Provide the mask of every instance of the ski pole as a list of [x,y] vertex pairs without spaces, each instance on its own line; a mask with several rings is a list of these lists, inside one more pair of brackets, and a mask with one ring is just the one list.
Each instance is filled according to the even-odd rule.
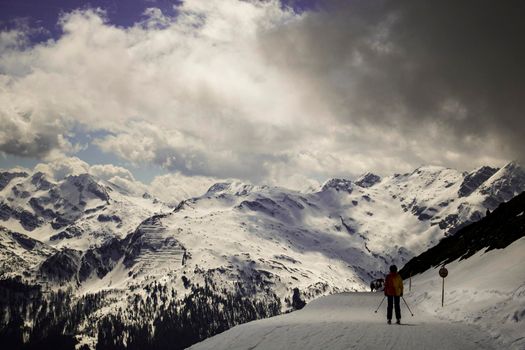
[[406,301],[402,295],[401,297],[403,300],[407,308],[411,314],[411,316],[415,316],[414,315],[410,309]]
[[378,307],[375,311],[376,314],[384,301],[386,297],[387,296],[384,296],[381,302]]

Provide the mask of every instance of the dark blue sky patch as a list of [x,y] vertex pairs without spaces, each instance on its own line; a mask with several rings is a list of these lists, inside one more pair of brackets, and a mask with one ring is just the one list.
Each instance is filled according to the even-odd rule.
[[138,22],[144,18],[143,14],[146,8],[154,7],[161,9],[164,14],[171,16],[176,16],[176,11],[175,6],[180,4],[181,0],[94,0],[90,1],[72,0],[0,0],[0,30],[4,31],[22,27],[25,29],[32,28],[30,35],[30,40],[35,43],[47,40],[51,38],[56,39],[61,35],[61,29],[58,22],[61,15],[77,9],[99,8],[105,11],[108,19],[111,24],[123,27],[129,27]]
[[326,5],[327,1],[325,0],[281,0],[281,4],[284,6],[292,8],[295,12],[299,13],[311,10],[318,10],[323,9]]

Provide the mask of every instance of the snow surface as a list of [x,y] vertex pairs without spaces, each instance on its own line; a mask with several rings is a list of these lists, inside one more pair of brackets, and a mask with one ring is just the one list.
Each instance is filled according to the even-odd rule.
[[442,281],[436,268],[412,277],[412,287],[409,292],[409,281],[405,280],[405,298],[415,316],[411,317],[402,301],[402,326],[385,325],[385,301],[377,315],[373,312],[382,300],[382,293],[343,293],[317,299],[308,304],[305,309],[285,315],[244,324],[195,345],[191,349],[312,349],[517,349],[525,349],[523,333],[525,317],[525,237],[504,249],[478,253],[468,259],[451,263],[447,267],[449,273],[446,279],[444,308],[441,304]]
[[435,314],[441,319],[455,321],[459,321],[475,325],[489,332],[491,336],[498,339],[505,344],[505,348],[520,349],[525,349],[525,238],[521,238],[502,250],[492,250],[488,252],[479,252],[468,259],[454,262],[446,266],[449,272],[445,280],[445,305],[441,308],[441,296],[442,280],[438,276],[438,268],[430,270],[413,278],[412,297],[416,305],[427,312]]
[[[261,349],[286,349],[290,350],[327,349],[402,349],[406,350],[417,349],[474,349],[497,349],[501,345],[492,340],[488,333],[481,331],[476,327],[460,323],[454,323],[442,320],[412,305],[413,317],[402,306],[403,325],[387,325],[385,316],[386,302],[382,306],[379,313],[373,313],[383,298],[382,293],[342,293],[317,299],[309,304],[302,310],[271,318],[252,322],[238,326],[189,348],[193,350],[218,349],[244,350]],[[406,297],[407,303],[412,304],[414,299]]]

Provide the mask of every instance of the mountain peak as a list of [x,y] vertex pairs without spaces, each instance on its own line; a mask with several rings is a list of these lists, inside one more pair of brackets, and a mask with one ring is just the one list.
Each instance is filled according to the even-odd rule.
[[512,161],[496,172],[486,181],[480,187],[480,193],[487,196],[484,203],[487,208],[494,209],[498,204],[498,203],[507,201],[525,190],[525,171],[517,162]]
[[27,173],[23,172],[0,172],[0,191],[4,189],[9,183],[13,178],[20,177],[27,177],[28,175]]
[[69,175],[64,179],[67,181],[79,183],[84,183],[86,184],[95,182],[96,184],[96,181],[93,176],[87,173],[81,173],[83,174],[73,175]]
[[505,178],[525,178],[525,171],[523,167],[517,162],[515,161],[511,161],[501,168],[491,177],[490,181],[493,182],[498,180],[496,179]]
[[231,183],[227,182],[219,182],[221,183],[216,183],[214,184],[207,190],[206,195],[210,195],[218,193],[226,190],[230,188]]
[[227,193],[232,195],[241,196],[246,195],[252,191],[257,188],[262,189],[267,188],[267,186],[257,187],[253,185],[240,182],[219,182],[211,186],[205,194],[204,196],[208,196],[217,195],[223,193]]
[[432,173],[432,174],[439,173],[443,172],[445,170],[449,168],[447,168],[442,166],[432,165],[424,165],[415,169],[412,173],[413,174]]
[[514,160],[512,161],[511,161],[501,168],[504,170],[508,172],[516,172],[514,171],[522,172],[524,171],[522,166],[521,165],[521,164]]
[[339,192],[340,191],[344,191],[350,193],[351,193],[353,189],[353,185],[351,181],[346,179],[336,178],[332,178],[334,179],[327,180],[322,186],[321,191],[326,191],[330,189],[333,189]]
[[85,173],[77,175],[71,175],[67,176],[61,186],[62,189],[65,189],[69,184],[77,189],[79,193],[88,192],[102,200],[107,202],[110,198],[105,188],[98,183],[92,175]]
[[377,175],[370,172],[367,172],[359,177],[355,182],[355,184],[359,186],[364,188],[368,188],[373,186],[381,181],[381,177]]
[[500,169],[487,166],[483,166],[475,170],[465,176],[463,181],[458,192],[459,197],[467,197],[482,185],[486,181],[491,177]]
[[35,172],[31,177],[31,183],[35,186],[37,190],[48,190],[52,187],[52,183],[47,179],[47,175],[45,173],[41,172]]

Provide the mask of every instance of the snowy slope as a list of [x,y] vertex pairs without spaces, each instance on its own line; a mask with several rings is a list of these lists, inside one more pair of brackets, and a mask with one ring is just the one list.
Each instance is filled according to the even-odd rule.
[[[444,321],[420,309],[412,307],[415,317],[405,316],[403,325],[386,325],[384,303],[380,313],[373,313],[382,298],[381,293],[342,293],[317,299],[301,310],[289,314],[243,324],[195,345],[189,348],[194,350],[217,349],[239,349],[296,349],[300,350],[315,349],[442,349],[497,349],[501,346],[487,334],[472,326]],[[402,307],[402,314],[407,315],[406,309]],[[411,303],[413,298],[407,297],[407,302]]]
[[402,302],[402,326],[385,324],[385,305],[383,304],[378,314],[373,313],[382,300],[382,293],[344,293],[315,299],[302,310],[285,315],[252,322],[238,326],[195,345],[190,349],[322,349],[384,349],[388,348],[405,349],[525,349],[523,334],[525,315],[525,238],[521,238],[504,249],[496,249],[486,252],[481,251],[465,260],[457,260],[446,266],[449,272],[445,287],[445,305],[441,307],[441,294],[442,280],[438,274],[438,267],[412,278],[412,289],[408,291],[408,281],[405,280],[405,298],[414,314],[412,318]]
[[490,333],[491,337],[498,339],[504,344],[504,348],[519,349],[525,349],[525,339],[523,335],[525,324],[525,240],[524,237],[502,250],[492,250],[488,252],[479,252],[466,260],[456,261],[446,266],[449,272],[445,282],[445,306],[441,307],[441,286],[442,281],[438,274],[438,268],[429,270],[422,274],[414,277],[411,298],[420,309],[436,315],[442,320],[457,321],[474,325]]
[[[281,188],[237,183],[216,183],[202,196],[182,201],[174,211],[153,198],[135,193],[87,174],[68,177],[60,181],[52,181],[42,173],[2,173],[2,204],[0,225],[38,240],[51,249],[74,249],[64,254],[57,253],[53,263],[74,264],[78,270],[74,283],[83,285],[81,291],[121,288],[142,283],[147,278],[164,278],[170,274],[184,274],[188,280],[202,283],[208,277],[229,288],[240,282],[256,294],[262,290],[272,290],[282,298],[289,296],[293,288],[298,287],[307,300],[319,295],[341,291],[364,290],[371,279],[378,278],[390,263],[402,264],[469,222],[481,218],[487,209],[494,209],[493,204],[510,198],[525,188],[525,172],[514,162],[501,169],[484,167],[469,173],[433,166],[420,167],[411,173],[383,178],[368,172],[354,182],[344,179],[330,179],[316,192],[302,193]],[[53,270],[47,263],[45,272],[40,268],[37,274],[52,279]],[[171,282],[180,292],[185,290],[180,281]],[[165,212],[150,223],[143,221],[160,212]]]
[[[268,186],[257,187],[240,183],[224,183],[213,186],[205,195],[182,202],[175,212],[160,219],[165,238],[172,237],[192,256],[178,269],[190,277],[198,270],[220,272],[220,281],[260,282],[269,286],[281,296],[289,295],[292,288],[298,287],[307,299],[338,290],[364,290],[372,278],[379,277],[391,262],[402,264],[431,245],[446,234],[452,226],[442,227],[438,224],[445,216],[460,212],[459,225],[463,225],[472,219],[481,217],[485,199],[476,188],[467,196],[459,199],[458,193],[467,176],[453,170],[436,167],[422,167],[410,174],[394,176],[381,180],[376,176],[368,174],[358,181],[363,187],[343,179],[333,179],[325,183],[319,191],[306,194]],[[519,186],[514,181],[508,193],[517,193],[524,183]],[[512,172],[506,172],[509,179],[523,171],[514,167]],[[467,213],[475,213],[474,218]],[[501,193],[495,190],[491,194]]]
[[4,172],[0,174],[0,227],[25,235],[38,241],[48,249],[60,249],[65,247],[82,251],[98,246],[115,237],[122,238],[132,231],[145,219],[158,212],[173,210],[151,197],[130,192],[110,182],[99,180],[88,174],[73,176],[57,181],[39,172],[33,174]]
[[[501,205],[489,215],[479,221],[461,229],[453,236],[445,238],[437,245],[409,261],[399,272],[407,278],[412,275],[413,284],[412,295],[416,304],[421,308],[445,320],[459,321],[473,324],[486,331],[509,347],[522,350],[525,346],[523,335],[525,308],[525,231],[525,192]],[[448,269],[449,274],[445,281],[445,306],[441,307],[441,295],[442,279],[438,277],[438,270],[444,263]]]
[[46,245],[23,234],[11,231],[4,228],[0,227],[0,276],[13,275],[17,275],[24,271],[29,271],[36,268],[42,261],[51,255],[56,252],[56,250]]

